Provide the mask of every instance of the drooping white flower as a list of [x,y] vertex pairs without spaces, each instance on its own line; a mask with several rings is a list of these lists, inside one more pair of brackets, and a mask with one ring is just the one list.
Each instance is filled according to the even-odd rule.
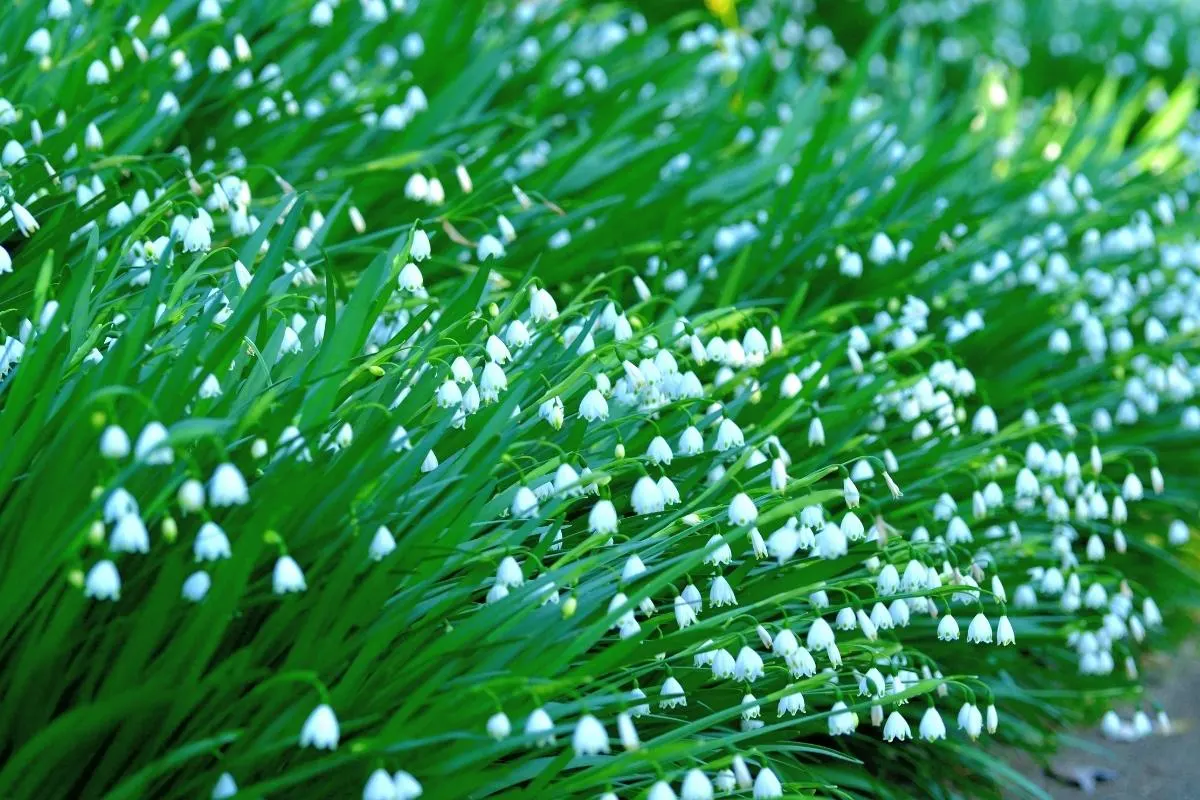
[[957,722],[959,729],[964,731],[970,739],[974,740],[978,738],[982,731],[983,725],[983,721],[982,714],[974,704],[967,702],[962,706],[958,715]]
[[968,628],[967,641],[971,643],[991,643],[993,640],[993,632],[990,622],[984,614],[981,612],[975,615]]
[[512,501],[510,509],[512,516],[516,519],[528,519],[537,515],[539,508],[538,498],[531,489],[523,485],[518,487]]
[[249,502],[249,494],[247,485],[240,471],[234,464],[226,462],[220,465],[214,470],[209,483],[209,501],[213,507],[226,507],[234,505],[243,505]]
[[810,447],[820,447],[825,445],[825,433],[823,425],[819,417],[814,417],[810,424],[808,435],[808,439]]
[[753,790],[753,797],[757,800],[763,800],[769,798],[778,798],[783,796],[783,790],[780,781],[771,769],[764,767],[758,774],[755,779]]
[[[650,712],[650,707],[648,703],[639,702],[639,704],[629,707],[629,713],[632,718],[636,718],[648,715]],[[644,691],[636,686],[629,694],[630,701],[641,701],[646,699],[646,695]]]
[[11,204],[13,218],[20,233],[27,238],[40,228],[40,224],[32,214],[20,203],[13,201]]
[[215,375],[209,374],[202,382],[198,390],[198,396],[202,399],[211,399],[221,396],[222,392],[221,386],[219,381]]
[[1019,498],[1034,498],[1038,496],[1039,492],[1039,483],[1037,479],[1029,468],[1025,467],[1020,470],[1016,479],[1016,496]]
[[678,449],[681,455],[688,456],[700,455],[704,451],[703,438],[699,431],[693,426],[689,425],[680,437]]
[[558,308],[553,296],[544,288],[530,287],[530,317],[535,323],[539,323],[553,320],[558,317]]
[[[494,361],[489,361],[483,367],[478,389],[485,403],[497,402],[500,394],[508,389],[507,377],[502,367]],[[467,391],[470,392],[470,386]]]
[[983,406],[975,414],[972,421],[972,432],[987,435],[995,435],[998,431],[998,421],[995,413],[990,406]]
[[126,552],[147,553],[149,549],[149,536],[142,519],[136,514],[121,516],[114,527],[110,540],[110,549],[114,552]]
[[207,252],[211,247],[211,232],[210,228],[201,217],[197,216],[189,221],[187,228],[183,235],[182,244],[183,251],[188,253]]
[[888,608],[888,612],[895,627],[907,627],[910,620],[910,612],[908,604],[903,600],[897,599],[890,604]]
[[579,411],[580,417],[589,422],[608,419],[609,410],[607,402],[602,394],[596,389],[591,389],[585,395],[580,404]]
[[748,766],[741,754],[736,754],[731,763],[733,773],[736,779],[737,787],[743,790],[751,789],[753,785],[753,781],[750,774]]
[[363,800],[397,800],[398,797],[395,784],[390,774],[385,769],[376,769],[369,777],[363,791]]
[[673,605],[676,622],[681,630],[696,622],[697,618],[697,614],[690,603],[680,596],[676,596]]
[[713,784],[702,770],[692,768],[685,776],[681,788],[680,800],[711,800],[714,796]]
[[320,0],[312,6],[309,16],[309,23],[313,26],[319,28],[324,28],[332,25],[333,15],[333,7],[325,0]]
[[460,355],[455,357],[451,364],[451,376],[456,383],[462,384],[471,382],[473,376],[471,364],[464,356]]
[[825,654],[831,665],[835,669],[842,665],[840,650],[835,642],[826,649]]
[[501,561],[496,574],[496,583],[512,588],[523,585],[524,581],[524,576],[521,568],[516,559],[511,556],[505,556]]
[[481,263],[490,258],[496,259],[503,258],[506,254],[503,243],[496,237],[490,234],[485,234],[479,240],[476,253],[477,259]]
[[646,800],[678,800],[678,796],[667,782],[661,780],[654,783],[647,794]]
[[236,795],[238,791],[238,787],[234,778],[229,772],[223,772],[219,777],[211,792],[210,796],[212,800],[226,800]]
[[864,539],[866,530],[861,520],[852,512],[848,512],[843,518],[840,527],[841,531],[849,542],[856,542]]
[[[792,716],[805,711],[805,700],[803,695],[799,690],[794,690],[780,698],[777,709],[777,714],[780,718],[786,715]],[[790,683],[787,688],[791,688]]]
[[554,724],[552,719],[544,708],[536,708],[527,718],[524,731],[527,736],[534,736],[536,744],[541,747],[555,744],[556,738],[553,732]]
[[835,626],[838,630],[847,631],[854,631],[857,627],[857,618],[853,608],[847,607],[843,607],[837,614],[835,620]]
[[1015,643],[1015,634],[1008,616],[1003,614],[998,621],[996,632],[996,641],[998,645],[1003,646],[1010,645]]
[[588,523],[590,532],[601,534],[615,534],[618,529],[618,518],[616,510],[612,502],[606,499],[598,501],[589,514]]
[[[877,602],[873,605],[869,619],[873,626],[878,630],[891,630],[897,625],[887,606],[881,602]],[[905,605],[903,602],[898,605]]]
[[[883,566],[876,578],[877,591],[880,595],[885,596],[891,595],[897,593],[900,589],[901,583],[901,579],[895,566],[889,563]],[[911,560],[910,563],[920,563]]]
[[872,621],[865,611],[859,608],[855,613],[858,626],[865,638],[869,641],[875,641],[878,637],[877,629]]
[[737,786],[737,780],[733,771],[729,769],[724,769],[719,772],[714,780],[714,785],[717,790],[724,793],[732,792]]
[[15,139],[11,139],[5,145],[0,153],[0,164],[6,167],[12,166],[18,163],[27,156],[25,149],[21,143]]
[[618,316],[613,325],[613,335],[615,340],[619,342],[630,341],[633,337],[632,325],[629,321],[626,315],[622,313]]
[[531,336],[526,326],[518,319],[512,321],[504,328],[504,341],[510,347],[522,348],[528,345],[531,340]]
[[380,561],[396,549],[396,542],[392,533],[386,526],[381,525],[377,529],[370,543],[368,554],[372,561]]
[[638,749],[641,743],[630,713],[626,712],[622,712],[617,715],[616,720],[618,732],[618,737],[621,742],[623,748],[628,751],[632,751]]
[[821,651],[826,649],[835,642],[835,634],[831,626],[822,617],[817,617],[811,625],[806,638],[806,645],[808,650],[813,651]]
[[744,442],[743,431],[730,419],[726,418],[721,421],[714,445],[714,449],[719,452],[725,452],[732,448],[743,446]]
[[[89,122],[85,129],[84,142],[85,149],[91,151],[97,151],[103,149],[103,139],[99,129],[94,122]],[[118,219],[125,217],[124,221],[114,224],[111,220],[109,224],[116,228],[128,221],[128,217],[132,215],[128,213],[128,206],[126,205],[124,209],[124,213],[118,212],[116,216]],[[110,220],[113,218],[110,210]],[[118,204],[115,208],[123,204]]]
[[110,425],[102,432],[100,443],[100,452],[103,457],[114,460],[126,458],[129,454],[131,449],[130,440],[124,429],[117,425]]
[[969,527],[961,517],[956,516],[950,520],[947,527],[946,536],[946,541],[953,545],[968,543],[973,542],[973,535]]
[[117,487],[111,492],[104,505],[104,522],[112,523],[127,515],[135,515],[139,513],[138,503],[128,491],[121,487]]
[[742,526],[751,524],[757,520],[758,512],[754,502],[747,494],[740,492],[733,497],[728,508],[728,519],[730,524],[736,526]]
[[486,728],[488,735],[492,738],[498,741],[507,737],[511,732],[511,723],[507,715],[502,710],[492,715],[487,721]]
[[935,707],[930,706],[923,715],[918,730],[919,735],[923,740],[931,742],[941,739],[945,739],[946,735],[946,727],[939,713]]
[[743,646],[739,652],[734,666],[734,677],[738,680],[752,682],[763,676],[764,672],[764,665],[761,656],[749,646]]
[[1043,593],[1053,596],[1061,594],[1064,590],[1066,583],[1062,573],[1057,567],[1051,567],[1044,572],[1041,579],[1040,589]]
[[1142,500],[1144,496],[1144,488],[1138,476],[1134,473],[1130,472],[1125,478],[1122,485],[1122,496],[1126,502],[1133,502]]
[[843,481],[843,495],[848,508],[853,509],[859,506],[861,499],[861,494],[851,478],[847,476]]
[[210,71],[216,74],[220,74],[228,71],[232,65],[232,59],[229,53],[224,47],[217,45],[208,53],[207,64]]
[[648,571],[643,561],[638,555],[634,554],[627,559],[623,567],[621,579],[623,583],[628,583],[635,580]]
[[410,253],[411,258],[416,262],[423,261],[431,256],[431,244],[428,236],[425,231],[418,229],[414,233]]
[[816,536],[816,552],[822,559],[834,559],[844,556],[848,553],[849,542],[846,535],[838,525],[831,522],[826,524]]
[[311,747],[318,749],[336,750],[340,736],[340,727],[334,710],[327,704],[321,704],[312,711],[304,723],[299,740],[300,748]]
[[419,267],[414,262],[407,262],[402,268],[398,276],[398,284],[401,289],[411,293],[415,293],[423,289],[423,275]]
[[497,226],[500,231],[503,242],[510,243],[516,240],[516,232],[514,227],[510,220],[502,214],[497,216]]
[[736,665],[736,660],[725,648],[719,648],[711,653],[711,667],[713,678],[719,680],[731,678],[734,676]]
[[273,591],[277,594],[282,594],[303,592],[307,588],[303,572],[295,560],[287,555],[283,555],[276,562],[273,572]]
[[800,549],[801,541],[799,532],[790,526],[786,525],[771,534],[766,543],[768,553],[782,564],[788,560]]
[[704,559],[705,563],[715,566],[719,566],[731,563],[733,556],[732,549],[721,534],[714,534],[709,540],[707,546],[708,552]]
[[86,81],[88,85],[101,85],[109,83],[109,70],[102,60],[97,59],[90,63],[86,72]]
[[672,460],[673,454],[669,444],[662,436],[656,436],[651,442],[647,450],[647,457],[651,464],[658,465],[670,465]]
[[828,718],[828,731],[831,736],[848,735],[852,734],[857,726],[857,716],[849,710],[845,702],[838,700],[833,705],[831,709],[832,713]]
[[555,396],[542,403],[539,407],[538,414],[539,418],[544,420],[555,430],[561,430],[565,420],[564,406],[560,397]]
[[419,173],[415,173],[408,178],[405,184],[404,191],[405,196],[409,199],[417,201],[424,201],[428,199],[430,191],[430,184],[427,178]]
[[680,595],[692,608],[697,615],[703,611],[703,601],[701,593],[694,584],[689,583],[683,590]]
[[776,458],[771,461],[769,472],[770,483],[772,490],[779,492],[783,492],[787,487],[789,480],[786,464],[783,459]]
[[781,629],[772,641],[770,645],[772,652],[785,658],[799,649],[800,645],[795,635],[790,629],[785,627]]
[[671,709],[677,707],[687,707],[686,695],[683,687],[677,679],[673,676],[669,676],[664,683],[660,692],[660,708],[665,709]]
[[909,724],[901,714],[897,711],[893,711],[888,717],[883,730],[883,737],[885,741],[892,742],[897,740],[902,741],[912,738],[911,731]]
[[207,521],[201,525],[194,543],[194,557],[197,562],[212,561],[231,557],[231,548],[229,540],[225,533],[215,522]]
[[[50,33],[46,28],[37,28],[27,39],[25,43],[25,50],[34,56],[39,57],[43,57],[48,55],[52,46],[52,41]],[[5,165],[9,164],[6,160]]]
[[168,433],[164,425],[156,421],[152,421],[145,426],[139,435],[134,448],[137,459],[145,463],[155,465],[167,465],[174,462],[174,453],[171,447],[167,444]]
[[115,564],[110,560],[101,560],[92,566],[86,575],[84,589],[84,597],[100,600],[116,600],[120,599],[121,580]]
[[608,735],[603,726],[597,718],[590,714],[586,714],[577,721],[572,738],[572,745],[576,756],[587,756],[610,752]]
[[666,502],[661,490],[653,479],[647,476],[642,476],[635,484],[631,497],[632,506],[636,514],[642,515],[663,512]]
[[1134,739],[1140,739],[1150,735],[1153,731],[1149,717],[1144,710],[1139,708],[1134,714],[1131,723],[1132,733]]
[[730,584],[724,576],[718,575],[711,581],[709,596],[709,604],[714,607],[723,607],[729,605],[737,605],[736,597]]
[[190,602],[197,603],[201,602],[206,596],[212,584],[211,578],[208,573],[202,570],[195,571],[184,581],[181,592],[181,596]]

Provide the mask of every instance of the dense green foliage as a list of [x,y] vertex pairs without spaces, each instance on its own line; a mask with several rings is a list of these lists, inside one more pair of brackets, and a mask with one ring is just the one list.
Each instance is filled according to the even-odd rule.
[[1170,719],[1138,680],[1146,655],[1184,636],[1199,587],[1190,531],[1200,506],[1200,333],[1196,90],[1193,12],[1164,3],[1054,2],[621,3],[416,0],[10,0],[0,12],[0,634],[0,797],[610,798],[811,797],[1046,797],[1006,763],[997,742],[1048,757],[1071,726],[1098,724],[1116,741],[1161,733]]

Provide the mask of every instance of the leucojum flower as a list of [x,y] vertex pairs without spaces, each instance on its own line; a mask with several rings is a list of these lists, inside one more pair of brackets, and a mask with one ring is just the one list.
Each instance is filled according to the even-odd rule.
[[[942,98],[927,80],[896,81],[881,49],[856,89],[828,80],[851,61],[817,10],[749,4],[738,14],[653,24],[630,7],[559,3],[488,4],[447,28],[436,4],[311,2],[287,25],[273,5],[209,0],[163,14],[54,0],[12,20],[0,150],[0,410],[10,651],[0,672],[25,721],[0,733],[0,781],[14,797],[143,792],[293,793],[378,800],[505,795],[711,799],[717,791],[781,798],[837,782],[799,741],[841,736],[885,780],[931,796],[985,770],[909,768],[931,752],[954,766],[1012,719],[1043,726],[1031,696],[1070,717],[1096,713],[1108,737],[1123,742],[1170,729],[1166,710],[1136,706],[1141,655],[1160,643],[1185,571],[1146,566],[1191,558],[1190,456],[1199,436],[1200,251],[1191,222],[1200,136],[1180,112],[1191,94],[1140,93],[1156,147],[1131,158],[1064,152],[1060,118],[1100,119],[1087,109],[1011,109],[1002,79],[983,73],[981,96]],[[977,38],[961,33],[923,49],[947,61],[1006,64],[1034,43],[1017,30]],[[1082,37],[1120,73],[1171,60],[1164,22],[1134,55],[1100,35]],[[948,160],[938,130],[947,104],[971,122]],[[54,104],[101,93],[114,114]],[[107,745],[81,767],[82,735]],[[913,18],[911,36],[940,36]]]

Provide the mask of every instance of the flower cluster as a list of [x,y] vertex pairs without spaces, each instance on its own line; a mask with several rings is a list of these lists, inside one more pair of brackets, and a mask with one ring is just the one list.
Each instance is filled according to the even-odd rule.
[[[386,800],[505,795],[706,800],[724,792],[771,799],[838,782],[819,759],[832,746],[879,767],[861,780],[907,782],[917,794],[956,789],[959,774],[928,765],[965,757],[942,740],[1014,742],[1001,717],[1041,727],[1040,703],[1124,742],[1171,728],[1166,712],[1119,704],[1141,693],[1142,654],[1170,642],[1167,619],[1195,588],[1188,574],[1200,355],[1200,248],[1189,220],[1195,138],[1178,111],[1153,118],[1147,148],[1128,156],[1071,136],[1062,118],[1090,110],[1018,108],[996,63],[943,121],[938,84],[908,79],[910,38],[934,36],[939,60],[955,65],[984,51],[1018,69],[1042,36],[1005,13],[996,37],[974,37],[968,3],[903,4],[899,46],[862,58],[861,82],[838,83],[855,57],[807,4],[750,3],[662,26],[629,9],[555,0],[457,7],[431,2],[314,0],[301,15],[244,0],[203,0],[184,9],[48,1],[12,12],[12,96],[0,99],[0,429],[6,450],[0,520],[12,607],[5,638],[18,656],[0,669],[23,721],[0,736],[11,794],[210,791],[212,798],[289,792]],[[78,713],[109,746],[86,770],[42,744]],[[1158,21],[1142,58],[1160,71],[1174,31]],[[1079,51],[1062,37],[1048,45],[1059,56]]]

